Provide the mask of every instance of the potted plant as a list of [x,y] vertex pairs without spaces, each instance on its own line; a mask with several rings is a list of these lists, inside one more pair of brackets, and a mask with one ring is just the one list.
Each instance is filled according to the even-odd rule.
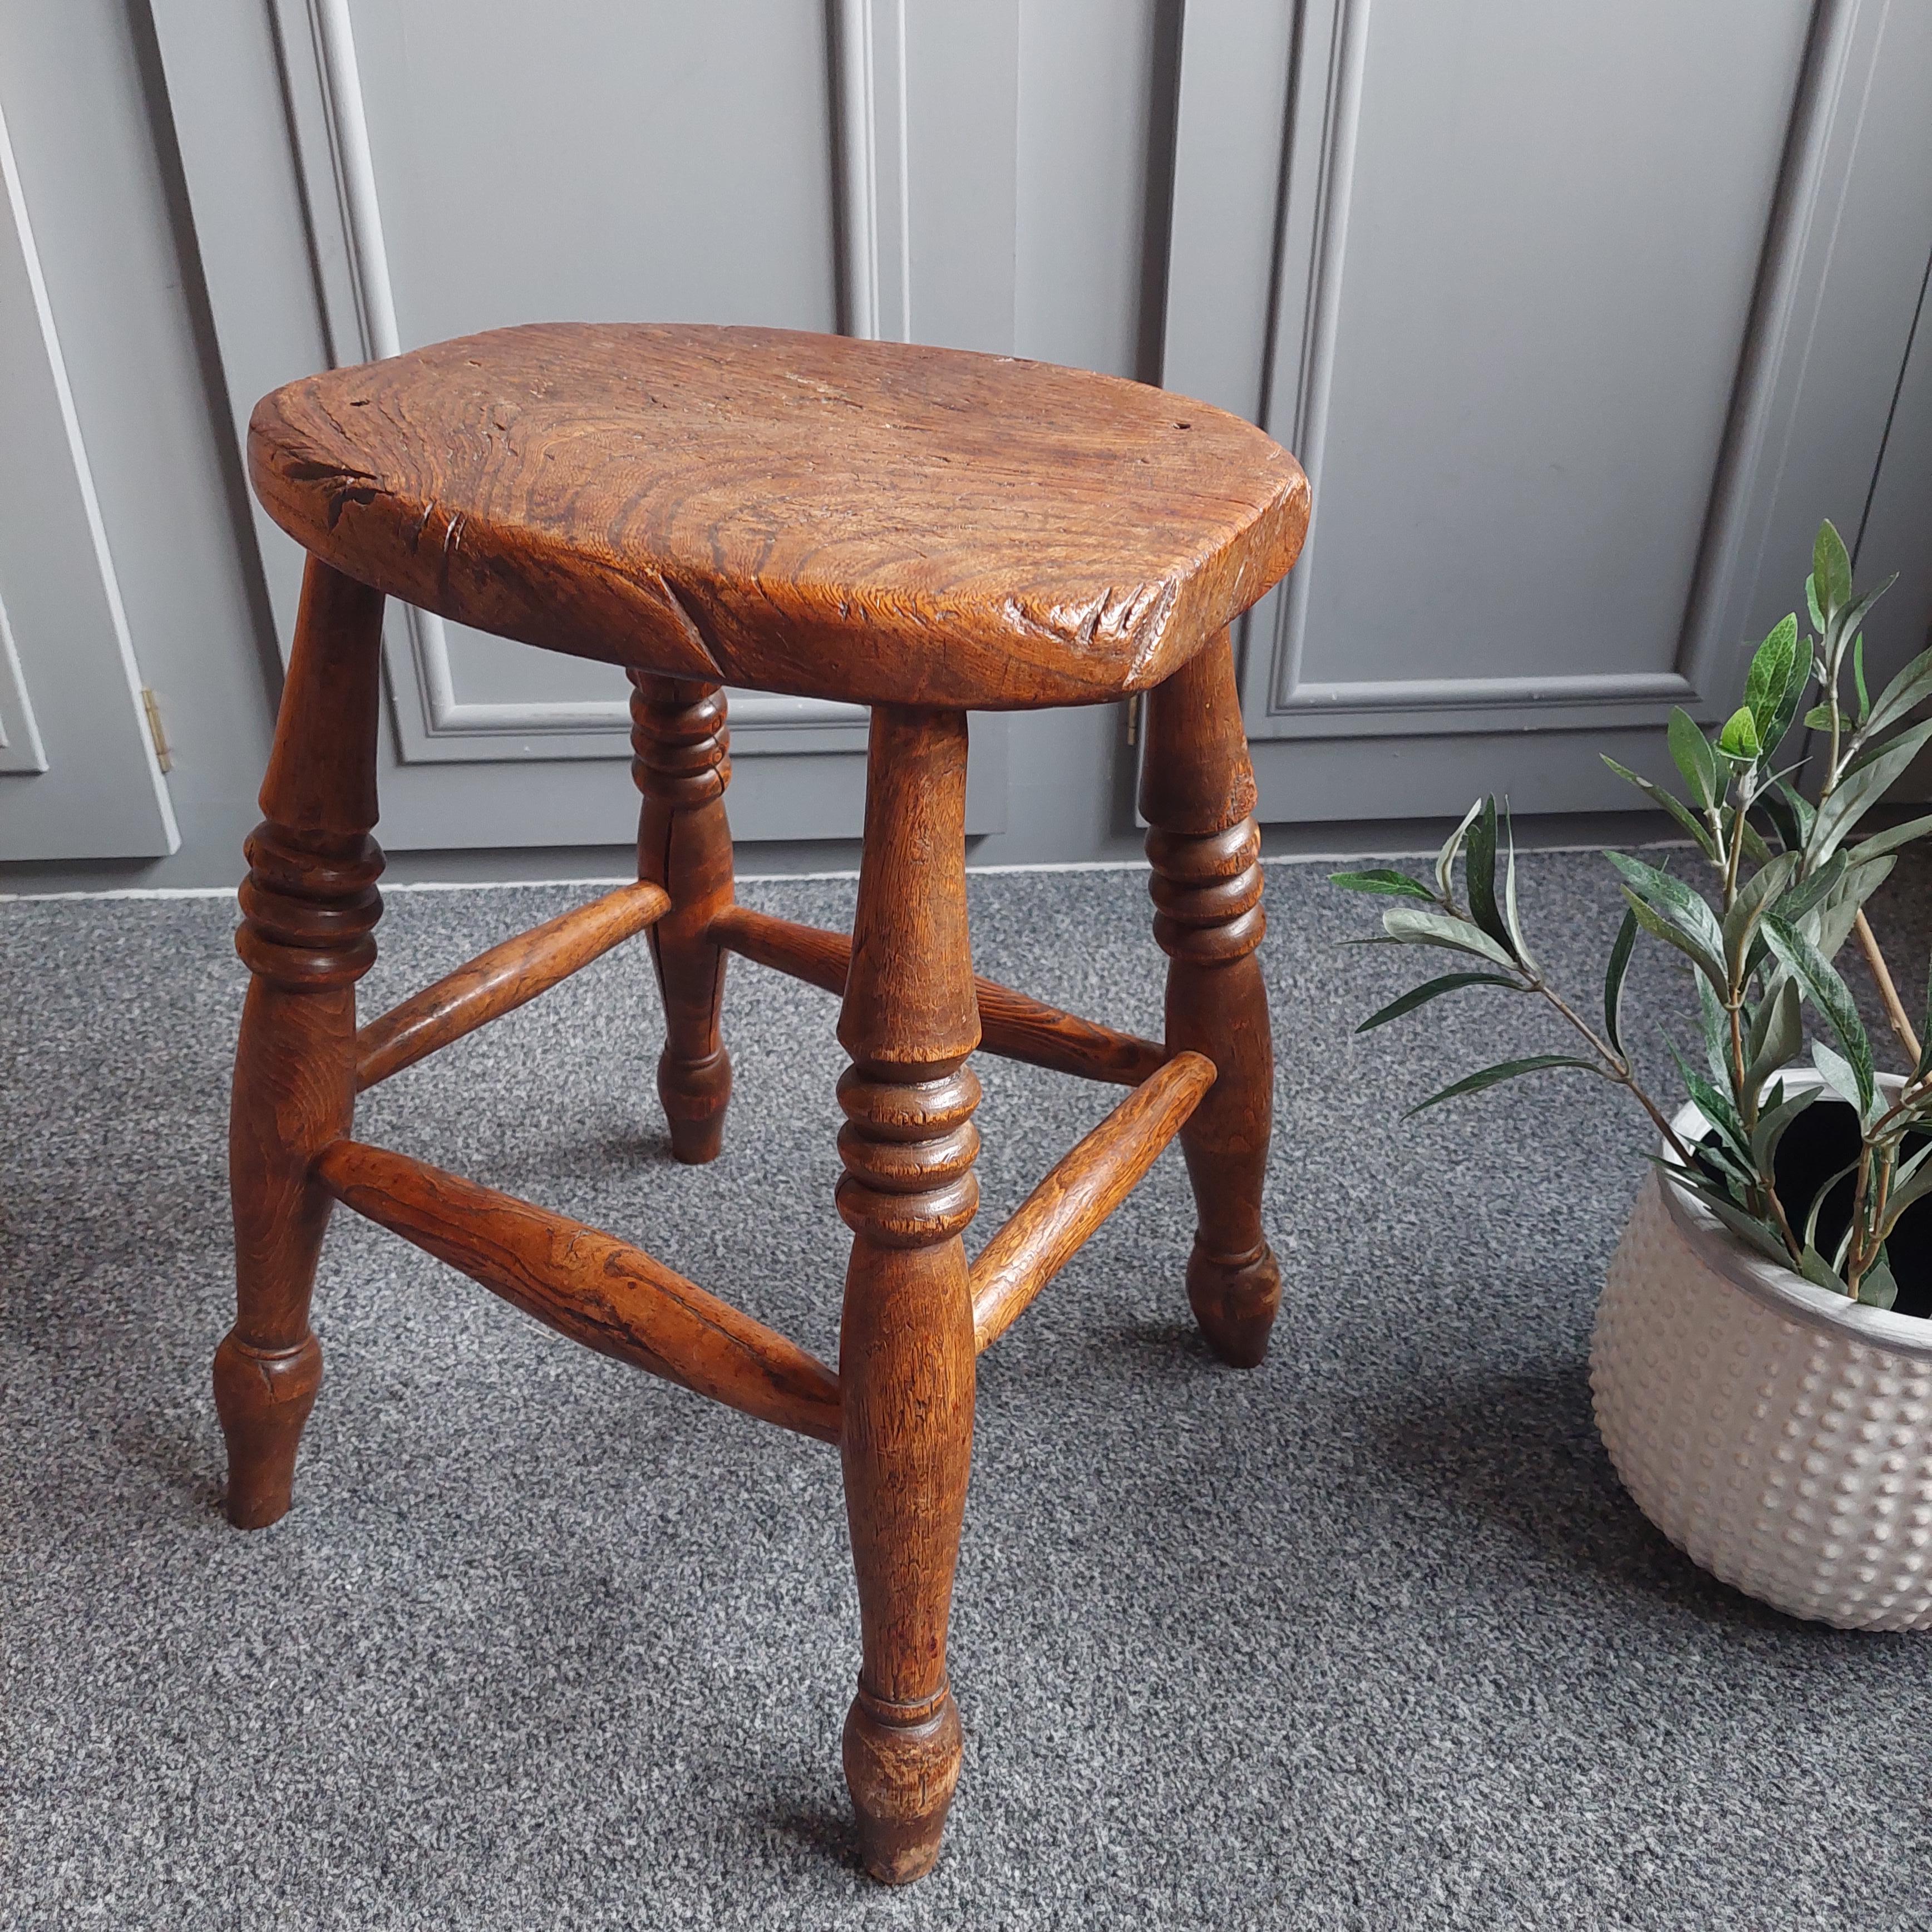
[[[1590,1368],[1597,1423],[1619,1475],[1645,1513],[1697,1563],[1786,1612],[1846,1627],[1914,1629],[1932,1624],[1932,1017],[1922,1047],[1862,908],[1908,842],[1932,830],[1932,815],[1860,837],[1859,826],[1932,736],[1932,722],[1908,722],[1932,690],[1932,650],[1915,659],[1874,700],[1867,692],[1861,624],[1883,589],[1859,595],[1839,535],[1828,521],[1818,532],[1806,594],[1814,637],[1786,616],[1756,650],[1742,704],[1713,736],[1676,709],[1667,734],[1684,796],[1606,760],[1675,820],[1693,845],[1702,880],[1612,851],[1627,909],[1609,949],[1599,1022],[1551,981],[1524,937],[1507,813],[1492,796],[1473,806],[1424,880],[1389,868],[1334,874],[1338,886],[1388,898],[1382,941],[1446,950],[1460,960],[1370,1016],[1359,1030],[1381,1028],[1449,993],[1504,989],[1551,1007],[1574,1034],[1576,1051],[1516,1058],[1468,1075],[1419,1103],[1426,1108],[1528,1072],[1558,1069],[1611,1081],[1647,1112],[1661,1142],[1611,1265],[1595,1322]],[[1625,1042],[1622,996],[1634,949],[1647,938],[1673,950],[1690,976],[1692,1054],[1670,1048],[1687,1098],[1670,1108],[1646,1089]],[[1907,1070],[1886,1076],[1834,957],[1854,938],[1869,964]],[[1806,757],[1798,722],[1817,736],[1810,797],[1796,782]],[[1808,1010],[1820,1022],[1804,1064]]]

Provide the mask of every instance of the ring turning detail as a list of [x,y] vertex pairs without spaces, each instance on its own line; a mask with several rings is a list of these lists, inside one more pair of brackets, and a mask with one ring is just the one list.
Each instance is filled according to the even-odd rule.
[[[562,1335],[720,1404],[838,1449],[858,1588],[860,1656],[842,1749],[862,1862],[886,1882],[916,1880],[936,1861],[964,1748],[946,1643],[970,1456],[977,1356],[1006,1332],[1178,1138],[1198,1210],[1185,1288],[1205,1341],[1232,1365],[1262,1360],[1281,1293],[1262,1216],[1272,1082],[1255,802],[1226,625],[1286,572],[1306,521],[1306,488],[1293,460],[1247,424],[1132,384],[1000,358],[759,331],[554,328],[484,335],[290,386],[257,407],[250,446],[263,503],[311,552],[236,937],[250,977],[238,1048],[230,1132],[238,1316],[214,1363],[234,1523],[259,1528],[288,1510],[299,1437],[322,1379],[310,1301],[327,1220],[338,1202],[446,1262]],[[665,1015],[656,1083],[676,1160],[704,1165],[724,1154],[733,1074],[723,1024],[728,962],[735,955],[836,995],[844,1072],[835,1208],[851,1233],[835,1367],[622,1238],[354,1137],[355,1100],[642,934]],[[375,959],[380,631],[387,593],[534,644],[624,663],[632,680],[638,880],[508,939],[358,1027],[355,986]],[[964,856],[968,709],[1091,701],[1148,690],[1141,788],[1158,945],[1168,957],[1164,1038],[1153,1041],[1072,1015],[973,973]],[[725,674],[734,680],[872,706],[858,904],[850,935],[793,923],[734,901]],[[979,1052],[1129,1090],[972,1258]]]

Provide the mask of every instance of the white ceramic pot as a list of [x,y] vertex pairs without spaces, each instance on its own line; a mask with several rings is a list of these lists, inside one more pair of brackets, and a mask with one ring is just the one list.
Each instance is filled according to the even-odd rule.
[[[1610,1270],[1596,1318],[1590,1372],[1598,1426],[1619,1476],[1645,1514],[1693,1560],[1728,1583],[1790,1614],[1849,1628],[1902,1630],[1932,1628],[1932,1322],[1864,1306],[1810,1284],[1738,1240],[1694,1197],[1654,1172],[1643,1183]],[[1702,1117],[1688,1108],[1674,1124],[1687,1139],[1703,1130]]]

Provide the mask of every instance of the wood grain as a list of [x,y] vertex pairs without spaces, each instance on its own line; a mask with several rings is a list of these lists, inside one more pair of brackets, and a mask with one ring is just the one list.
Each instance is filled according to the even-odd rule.
[[1256,797],[1228,639],[1223,636],[1148,697],[1140,808],[1152,828],[1147,836],[1156,940],[1168,956],[1166,1034],[1169,1052],[1202,1053],[1220,1070],[1215,1085],[1180,1133],[1199,1217],[1186,1277],[1190,1302],[1204,1334],[1223,1360],[1250,1367],[1262,1360],[1280,1300],[1280,1270],[1262,1228],[1262,1204],[1272,1121],[1273,1052],[1266,989],[1255,953],[1265,932],[1258,832],[1251,816]]
[[325,1149],[315,1163],[317,1180],[344,1204],[434,1255],[550,1328],[600,1353],[629,1363],[742,1412],[825,1442],[841,1436],[838,1378],[818,1359],[627,1243],[584,1225],[398,1154],[343,1138]]
[[495,946],[361,1028],[356,1037],[356,1087],[362,1092],[541,994],[650,925],[669,908],[669,897],[660,886],[640,883],[621,888]]
[[969,1270],[976,1350],[982,1352],[1012,1324],[1141,1180],[1214,1083],[1216,1070],[1200,1054],[1179,1053],[1121,1102],[1056,1165],[983,1249]]
[[[976,976],[974,982],[984,1051],[1054,1071],[1122,1085],[1137,1085],[1160,1070],[1168,1058],[1164,1046],[1072,1015],[988,979]],[[849,936],[782,919],[750,908],[734,905],[720,915],[710,928],[712,937],[734,952],[841,995],[845,989],[852,949]]]
[[842,1316],[840,1372],[844,1402],[842,1459],[860,1609],[863,1662],[844,1735],[844,1762],[867,1869],[890,1883],[916,1879],[934,1863],[960,1764],[961,1730],[946,1669],[946,1631],[970,1461],[974,1391],[974,1321],[962,1235],[976,1208],[977,1082],[966,1061],[980,1035],[970,966],[964,870],[966,721],[959,713],[879,707],[872,718],[863,850],[851,956],[837,1031],[854,1064],[841,1080],[839,1211],[854,1234]]
[[639,879],[664,889],[671,906],[652,926],[650,945],[665,1012],[666,1035],[656,1080],[676,1159],[688,1165],[708,1162],[719,1154],[732,1083],[731,1064],[720,1030],[727,954],[710,930],[734,900],[733,853],[724,800],[730,773],[725,700],[716,686],[652,678],[632,673],[633,778],[641,794],[638,848]]
[[873,703],[1008,708],[1094,702],[1157,685],[1288,572],[1306,530],[1308,488],[1295,461],[1256,428],[1218,410],[1122,380],[1004,357],[763,328],[543,324],[472,336],[292,382],[256,406],[248,434],[250,478],[268,514],[309,550],[389,593],[485,631],[684,680]]
[[214,1357],[213,1391],[230,1454],[226,1513],[238,1528],[262,1528],[287,1512],[300,1435],[320,1387],[322,1354],[308,1323],[314,1273],[332,1202],[310,1173],[315,1153],[349,1129],[355,1091],[356,981],[374,964],[382,854],[368,835],[376,820],[375,766],[382,597],[314,560],[308,563],[270,766],[260,797],[265,820],[249,838],[236,947],[250,975],[237,1049],[230,1108],[230,1175],[236,1242],[237,1319]]

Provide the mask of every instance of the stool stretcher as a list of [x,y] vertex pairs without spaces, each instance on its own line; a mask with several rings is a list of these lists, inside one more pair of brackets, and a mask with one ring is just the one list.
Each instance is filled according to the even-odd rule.
[[498,944],[360,1029],[356,1036],[356,1089],[363,1091],[480,1027],[530,1001],[662,917],[670,906],[668,895],[658,885],[642,883],[626,886]]
[[[1138,1087],[1166,1063],[1168,1050],[1160,1043],[1087,1021],[982,976],[974,981],[982,1031],[980,1048],[1000,1057],[1104,1082]],[[852,942],[848,935],[793,922],[742,905],[728,908],[708,928],[712,939],[740,956],[842,996],[849,971]]]
[[976,1352],[981,1352],[1006,1330],[1135,1186],[1194,1111],[1217,1077],[1213,1064],[1200,1054],[1184,1052],[1140,1086],[1060,1160],[988,1244],[969,1270]]
[[344,1138],[325,1148],[314,1166],[316,1180],[342,1204],[424,1249],[566,1336],[746,1413],[804,1435],[836,1443],[842,1428],[838,1378],[818,1358],[637,1249],[604,1232],[397,1153]]

